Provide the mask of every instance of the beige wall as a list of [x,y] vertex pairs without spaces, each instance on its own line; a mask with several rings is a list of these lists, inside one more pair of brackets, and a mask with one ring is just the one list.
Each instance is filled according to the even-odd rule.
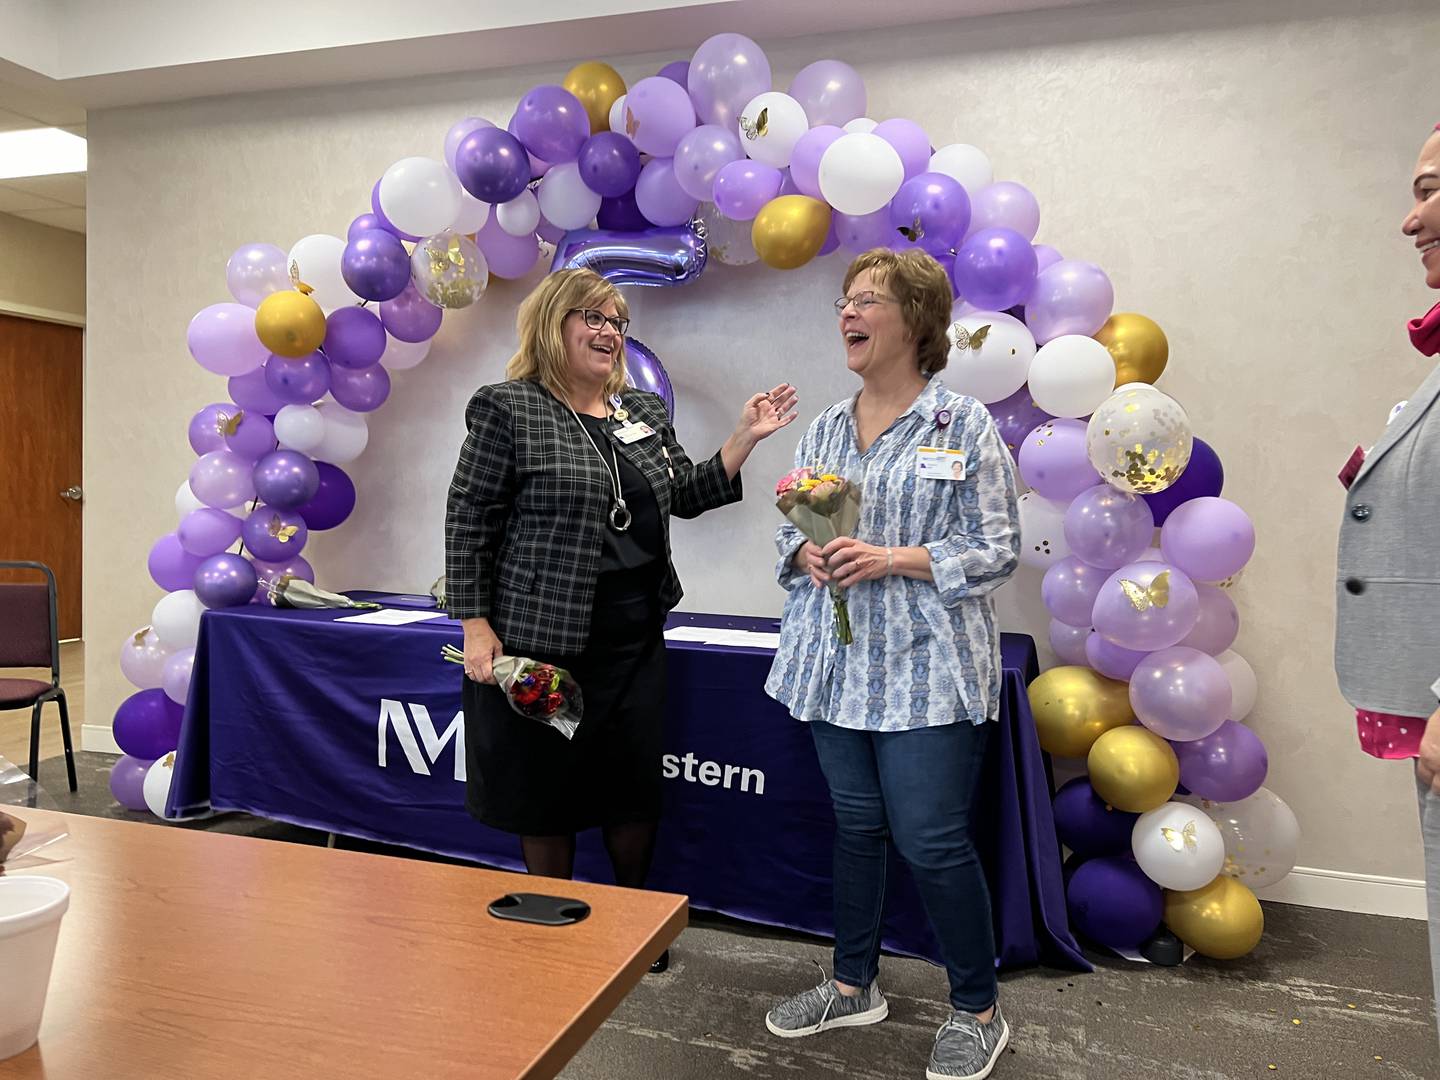
[[[1434,43],[1440,39],[1440,12],[1422,3],[1289,2],[1083,9],[766,45],[781,87],[804,62],[833,55],[855,62],[867,79],[874,116],[913,116],[941,143],[964,139],[988,149],[1000,175],[1030,184],[1043,206],[1042,240],[1108,269],[1122,309],[1149,313],[1169,332],[1173,365],[1161,385],[1182,401],[1228,465],[1228,494],[1253,512],[1261,548],[1237,595],[1245,625],[1238,647],[1259,672],[1263,693],[1252,722],[1271,747],[1271,787],[1292,803],[1306,831],[1301,864],[1371,874],[1419,877],[1413,787],[1404,767],[1364,758],[1331,672],[1333,550],[1342,495],[1334,475],[1353,446],[1376,438],[1391,407],[1425,372],[1400,325],[1429,302],[1413,252],[1397,235],[1416,149],[1436,117]],[[171,496],[192,462],[184,431],[192,411],[223,396],[223,384],[189,361],[184,328],[196,309],[225,297],[223,263],[242,241],[289,243],[312,230],[342,234],[385,166],[405,154],[438,154],[448,123],[470,112],[504,122],[524,89],[562,76],[560,66],[296,94],[273,94],[90,114],[90,366],[86,440],[88,669],[91,722],[102,722],[126,692],[113,654],[160,598],[143,565],[149,543],[175,525]],[[312,542],[323,585],[423,588],[441,571],[443,495],[462,432],[461,406],[475,384],[498,379],[511,346],[513,309],[529,284],[497,283],[479,306],[448,319],[429,361],[396,377],[392,401],[374,417],[369,449],[353,468],[362,499],[352,526]],[[786,378],[801,386],[805,419],[850,390],[828,309],[844,265],[838,256],[791,274],[713,266],[699,287],[634,292],[635,333],[664,359],[678,388],[680,434],[694,452],[709,452],[724,436],[742,396]],[[675,529],[690,609],[778,612],[781,597],[770,583],[771,479],[787,467],[799,427],[763,446],[748,471],[744,506]],[[1039,578],[1027,571],[1002,604],[1009,628],[1045,632],[1034,601]],[[673,57],[613,59],[632,81]]]
[[0,212],[0,311],[73,323],[84,323],[86,309],[86,237],[82,234],[37,223]]

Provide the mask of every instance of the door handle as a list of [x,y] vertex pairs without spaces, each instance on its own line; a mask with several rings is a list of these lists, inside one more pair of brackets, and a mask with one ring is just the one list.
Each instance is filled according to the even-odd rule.
[[80,486],[72,486],[60,492],[60,497],[76,502],[81,502],[83,499],[83,492]]

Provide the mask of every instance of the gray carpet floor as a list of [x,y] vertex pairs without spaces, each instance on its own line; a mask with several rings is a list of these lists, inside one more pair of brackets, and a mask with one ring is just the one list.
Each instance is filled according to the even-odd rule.
[[[1091,952],[1097,972],[1087,976],[1036,969],[1005,976],[1001,999],[1012,1027],[1011,1046],[993,1075],[1002,1080],[1221,1080],[1252,1077],[1304,1077],[1313,1080],[1440,1080],[1440,1051],[1432,1010],[1424,923],[1267,903],[1265,937],[1253,955],[1225,964],[1195,957],[1178,969],[1135,964]],[[887,956],[882,962],[880,984],[890,1003],[890,1018],[878,1025],[789,1040],[772,1038],[763,1026],[763,1013],[776,999],[821,981],[815,964],[829,966],[829,947],[821,941],[696,913],[674,950],[670,972],[646,978],[562,1074],[564,1080],[717,1080],[728,1077],[774,1080],[845,1077],[854,1080],[921,1079],[935,1030],[945,1017],[944,972],[922,961]],[[155,822],[114,804],[106,782],[111,756],[80,754],[80,793],[65,792],[60,761],[43,762],[41,776],[58,810]],[[324,844],[325,834],[235,814],[179,826],[247,834],[280,841]],[[416,858],[401,849],[342,841],[342,846]]]

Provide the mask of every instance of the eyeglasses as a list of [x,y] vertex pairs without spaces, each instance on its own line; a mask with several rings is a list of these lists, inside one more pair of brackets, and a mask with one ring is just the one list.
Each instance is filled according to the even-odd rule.
[[609,317],[597,309],[579,308],[570,311],[580,313],[587,327],[593,330],[600,330],[607,322],[622,338],[626,333],[631,320],[624,317]]
[[869,308],[878,304],[893,302],[892,299],[870,291],[866,291],[854,296],[844,296],[836,299],[833,305],[837,315],[843,315],[846,307],[853,304],[857,313],[862,314]]

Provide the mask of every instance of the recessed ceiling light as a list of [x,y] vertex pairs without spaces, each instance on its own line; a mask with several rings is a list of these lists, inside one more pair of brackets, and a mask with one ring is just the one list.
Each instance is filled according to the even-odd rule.
[[85,172],[87,167],[87,144],[86,139],[54,127],[0,132],[0,180],[60,174]]

